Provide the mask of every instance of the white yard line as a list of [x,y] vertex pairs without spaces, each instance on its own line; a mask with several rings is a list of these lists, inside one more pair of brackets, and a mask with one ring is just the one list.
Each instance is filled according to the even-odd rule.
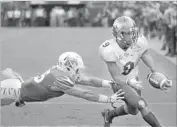
[[[95,126],[87,125],[83,125],[81,126],[52,126],[55,127],[102,127],[100,126]],[[12,127],[51,127],[49,126],[9,126]],[[129,126],[125,125],[127,126],[110,126],[113,127],[131,127],[133,126]],[[136,126],[137,127],[151,127],[149,126]],[[175,126],[163,126],[166,127],[177,127]],[[2,125],[1,127],[3,127]],[[4,127],[5,127],[5,126],[4,125]],[[135,127],[135,126],[134,126],[134,127]]]
[[[99,103],[85,102],[35,102],[33,103],[27,103],[30,104],[45,104],[50,105],[54,104],[55,105],[64,104],[79,105],[102,105],[105,103]],[[154,105],[176,105],[177,103],[175,102],[151,102],[153,103],[149,103],[147,104]],[[124,103],[119,103],[122,104]]]

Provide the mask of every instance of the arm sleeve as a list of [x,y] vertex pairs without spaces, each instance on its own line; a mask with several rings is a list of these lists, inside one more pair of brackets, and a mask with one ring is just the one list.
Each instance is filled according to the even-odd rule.
[[83,79],[78,82],[76,82],[77,84],[90,86],[95,87],[103,87],[102,84],[103,79],[98,78],[94,77],[87,77],[85,76],[82,78]]
[[148,42],[146,38],[146,37],[143,36],[141,41],[143,41],[139,44],[141,44],[142,51],[141,58],[147,67],[153,72],[155,71],[155,68],[153,60],[150,54],[149,55],[148,46]]
[[109,103],[109,99],[108,96],[107,96],[100,94],[96,94],[91,91],[81,88],[75,86],[73,87],[72,88],[65,91],[66,94],[80,98],[82,98],[89,101],[103,103]]
[[154,62],[152,57],[148,52],[147,50],[141,57],[141,58],[145,64],[151,71],[151,72],[155,72],[156,71],[155,68]]
[[57,91],[61,91],[65,92],[67,90],[72,88],[73,86],[74,88],[74,83],[69,77],[65,76],[59,76],[61,77],[57,77],[52,88],[53,88],[53,90]]
[[148,49],[148,42],[146,38],[146,37],[143,36],[143,44],[142,42],[143,53],[145,53]]
[[96,95],[92,92],[88,90],[74,86],[73,88],[72,86],[72,88],[65,91],[66,94],[80,98],[82,98],[90,101],[97,102],[98,100],[98,95]]

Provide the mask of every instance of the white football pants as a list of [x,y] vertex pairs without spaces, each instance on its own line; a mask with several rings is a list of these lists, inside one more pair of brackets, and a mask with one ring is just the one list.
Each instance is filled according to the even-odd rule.
[[8,79],[1,81],[0,88],[1,96],[0,94],[1,102],[1,106],[8,105],[16,101],[17,97],[18,98],[20,94],[21,83],[19,79]]

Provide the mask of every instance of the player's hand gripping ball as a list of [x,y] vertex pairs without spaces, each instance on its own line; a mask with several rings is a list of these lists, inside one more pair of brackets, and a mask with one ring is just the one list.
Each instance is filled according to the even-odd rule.
[[169,80],[164,74],[157,72],[152,73],[148,74],[147,78],[151,86],[158,89],[165,90],[166,90],[172,86],[172,80]]

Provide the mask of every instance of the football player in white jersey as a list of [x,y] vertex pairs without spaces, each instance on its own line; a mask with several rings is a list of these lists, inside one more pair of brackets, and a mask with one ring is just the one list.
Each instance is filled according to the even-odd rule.
[[[152,57],[149,55],[148,50],[148,43],[146,39],[143,35],[140,35],[135,23],[133,19],[129,17],[125,16],[123,16],[116,19],[113,24],[112,31],[115,38],[108,40],[105,41],[99,48],[99,53],[103,61],[106,63],[108,70],[112,77],[115,83],[113,86],[113,90],[114,92],[119,89],[121,89],[125,92],[124,94],[125,100],[124,98],[125,104],[126,105],[123,105],[118,108],[112,109],[114,110],[107,109],[102,112],[102,114],[104,118],[104,125],[105,127],[109,127],[112,122],[113,117],[121,116],[129,114],[135,115],[140,111],[144,120],[150,125],[153,127],[161,127],[160,123],[158,121],[153,113],[148,109],[147,104],[143,97],[141,97],[141,91],[143,88],[141,84],[141,82],[138,77],[138,66],[140,59],[145,63],[152,73],[156,71],[154,66]],[[168,83],[164,84],[160,87],[159,85],[159,88],[164,89],[162,88],[167,88],[171,85]]]
[[3,73],[6,77],[10,78],[2,81],[1,82],[1,105],[8,105],[15,101],[16,101],[16,106],[20,107],[25,105],[24,101],[25,102],[35,102],[46,101],[52,98],[60,97],[61,96],[65,94],[66,94],[80,98],[82,98],[90,101],[102,103],[112,103],[124,98],[123,95],[125,93],[120,90],[111,96],[109,97],[105,95],[99,94],[95,94],[91,91],[76,86],[75,84],[86,85],[90,86],[99,87],[111,88],[110,81],[101,79],[94,77],[86,77],[82,71],[84,68],[84,64],[82,59],[80,55],[74,52],[66,52],[62,54],[61,54],[58,61],[58,64],[49,69],[44,73],[40,75],[33,77],[32,77],[25,81],[24,82],[22,78],[17,72],[16,74],[13,70],[9,69],[4,70]]

